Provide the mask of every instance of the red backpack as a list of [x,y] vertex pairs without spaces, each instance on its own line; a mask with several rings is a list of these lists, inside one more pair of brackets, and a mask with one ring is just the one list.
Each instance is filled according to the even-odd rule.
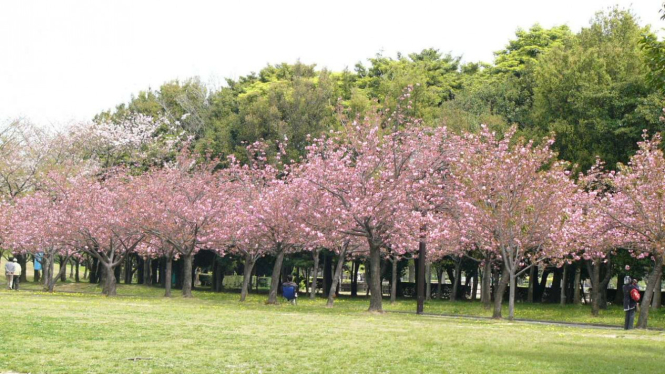
[[641,297],[638,289],[635,288],[630,291],[630,296],[632,299],[633,300],[637,302],[640,301],[640,297]]

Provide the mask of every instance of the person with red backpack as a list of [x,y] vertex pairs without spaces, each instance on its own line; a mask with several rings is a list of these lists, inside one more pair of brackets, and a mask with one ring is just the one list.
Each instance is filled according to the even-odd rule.
[[638,281],[637,279],[631,279],[628,275],[624,279],[623,293],[624,297],[623,305],[624,305],[625,316],[625,320],[624,329],[626,330],[633,329],[636,309],[640,296],[639,289],[637,285]]

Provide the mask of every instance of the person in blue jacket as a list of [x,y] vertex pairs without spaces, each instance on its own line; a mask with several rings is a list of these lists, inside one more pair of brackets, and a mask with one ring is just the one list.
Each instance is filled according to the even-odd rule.
[[294,282],[293,283],[293,278],[292,274],[287,276],[287,281],[283,283],[282,287],[283,291],[283,295],[287,300],[288,301],[293,304],[296,304],[296,300],[298,296],[297,293],[298,289],[298,285]]

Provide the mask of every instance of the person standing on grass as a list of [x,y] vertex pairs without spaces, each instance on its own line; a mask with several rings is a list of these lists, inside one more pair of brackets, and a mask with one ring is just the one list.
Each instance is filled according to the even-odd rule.
[[290,303],[295,304],[296,304],[298,285],[294,282],[293,281],[293,277],[292,275],[288,275],[286,279],[287,279],[287,281],[283,283],[283,295]]
[[17,258],[13,258],[14,267],[13,284],[12,289],[16,290],[17,292],[19,289],[19,279],[22,273],[22,269],[21,265],[17,262]]
[[625,314],[625,320],[624,329],[627,330],[633,329],[636,309],[637,303],[631,296],[631,291],[635,289],[639,290],[637,285],[638,279],[631,279],[628,275],[624,279],[623,293],[624,297],[623,303]]
[[8,261],[5,265],[5,273],[7,281],[7,286],[10,291],[12,288],[14,275],[15,263],[12,261]]

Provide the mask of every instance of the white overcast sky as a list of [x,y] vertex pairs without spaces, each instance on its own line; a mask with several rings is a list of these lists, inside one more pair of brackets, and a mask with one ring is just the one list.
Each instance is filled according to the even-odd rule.
[[383,51],[384,55],[394,56],[396,52],[410,53],[431,47],[462,56],[465,61],[491,61],[493,51],[503,48],[518,27],[527,28],[538,22],[545,27],[566,24],[576,31],[588,24],[594,13],[615,5],[633,10],[644,24],[650,24],[657,30],[665,25],[659,18],[660,0],[573,0],[361,1],[248,1],[110,1],[43,1],[16,0],[0,2],[0,121],[22,116],[42,125],[60,125],[73,121],[90,119],[94,114],[129,100],[131,95],[149,87],[156,88],[168,80],[198,76],[206,82],[219,84],[226,77],[236,78],[273,63],[302,61],[338,71]]

